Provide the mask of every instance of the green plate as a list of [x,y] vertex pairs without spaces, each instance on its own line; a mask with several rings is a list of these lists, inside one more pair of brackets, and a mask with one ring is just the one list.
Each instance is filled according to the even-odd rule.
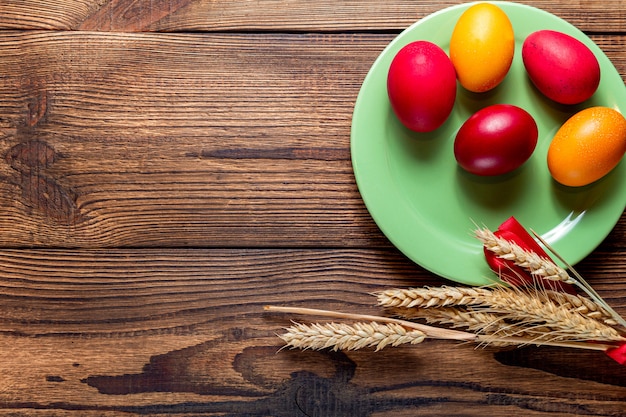
[[[416,40],[427,40],[436,43],[448,52],[451,33],[458,18],[472,3],[444,9],[413,24],[389,44],[375,61],[364,81],[355,105],[351,133],[351,152],[353,168],[360,193],[372,217],[389,240],[411,260],[441,277],[469,285],[483,285],[492,282],[494,277],[483,257],[481,244],[472,234],[477,225],[494,229],[510,216],[515,216],[523,225],[536,231],[571,264],[576,264],[597,247],[615,226],[626,206],[626,164],[622,162],[609,174],[595,183],[581,188],[564,187],[552,180],[546,165],[547,148],[556,130],[575,112],[594,105],[608,106],[626,114],[626,90],[622,78],[600,48],[571,24],[545,11],[517,3],[493,2],[504,10],[513,24],[516,40],[515,56],[508,76],[495,90],[481,94],[470,93],[459,87],[455,106],[448,120],[437,130],[426,134],[413,132],[403,127],[392,112],[386,90],[387,72],[392,59],[402,46]],[[480,177],[469,174],[458,167],[453,154],[453,143],[457,130],[468,117],[479,109],[495,103],[508,103],[522,107],[533,115],[539,127],[538,145],[532,157],[518,170],[500,177]],[[529,81],[522,63],[521,50],[524,39],[533,31],[551,28],[571,35],[584,42],[595,54],[601,66],[601,82],[596,94],[579,106],[560,106],[543,97]]]

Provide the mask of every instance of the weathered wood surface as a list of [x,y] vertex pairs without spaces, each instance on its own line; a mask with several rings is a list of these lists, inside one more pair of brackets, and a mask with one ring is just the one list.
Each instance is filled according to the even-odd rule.
[[[269,303],[379,314],[370,293],[388,286],[440,285],[445,282],[411,263],[394,249],[376,227],[360,199],[351,169],[349,139],[352,110],[360,85],[372,62],[396,33],[423,15],[459,2],[377,1],[162,1],[156,0],[20,1],[0,3],[0,330],[0,415],[100,416],[105,415],[320,416],[626,416],[626,367],[618,367],[602,354],[533,347],[507,351],[430,341],[420,346],[346,353],[282,351],[275,335],[292,317],[263,313],[262,306]],[[626,77],[624,0],[613,2],[527,1],[565,18],[589,33]],[[626,219],[624,215],[606,241],[578,267],[597,290],[622,314],[626,314]]]
[[[418,19],[448,6],[465,3],[459,0],[432,1],[394,0],[383,2],[376,0],[358,0],[340,1],[324,0],[313,2],[302,0],[290,1],[276,0],[249,1],[245,0],[6,0],[0,4],[0,28],[15,29],[87,30],[133,32],[148,31],[182,32],[197,31],[349,31],[402,30]],[[525,4],[543,9],[569,21],[586,31],[618,32],[623,30],[623,11],[626,7],[626,0],[615,0],[608,2],[593,0],[562,1],[554,0],[526,0]]]
[[[271,416],[486,415],[503,415],[509,412],[530,415],[622,415],[626,390],[626,367],[615,366],[603,354],[533,347],[509,351],[479,349],[447,342],[428,342],[414,347],[347,353],[281,351],[274,333],[289,323],[287,317],[262,312],[265,302],[378,313],[369,293],[393,285],[437,284],[438,280],[420,271],[392,250],[261,249],[231,250],[226,249],[62,250],[29,250],[0,251],[2,309],[0,345],[3,352],[0,415],[37,409],[80,415],[127,412],[249,416]],[[615,270],[621,270],[625,252],[603,247],[589,259],[591,265],[602,262],[605,272],[594,277],[593,283],[622,313],[626,312],[623,283],[616,279]]]
[[356,191],[350,160],[349,135],[352,110],[363,74],[391,36],[329,35],[294,36],[244,35],[94,34],[67,32],[15,32],[0,34],[2,113],[1,165],[0,231],[5,245],[137,246],[171,244],[207,246],[278,245],[362,245],[380,239]]

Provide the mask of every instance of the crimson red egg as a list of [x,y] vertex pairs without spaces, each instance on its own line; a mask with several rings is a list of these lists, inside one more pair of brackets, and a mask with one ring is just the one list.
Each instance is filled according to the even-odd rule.
[[533,153],[537,143],[538,135],[537,125],[533,117],[525,110],[517,106],[506,104],[497,104],[483,108],[466,120],[457,133],[454,143],[454,155],[459,165],[468,172],[482,176],[490,176],[501,175],[515,170],[527,161]]
[[600,82],[601,72],[598,60],[590,49],[583,43],[577,39],[564,33],[550,30],[540,30],[529,35],[525,40],[522,47],[522,59],[530,79],[540,92],[549,98],[559,103],[567,105],[580,103],[590,98],[596,91]]
[[450,115],[456,98],[456,73],[451,61],[446,53],[437,45],[428,41],[415,41],[404,46],[394,57],[389,68],[387,80],[387,90],[391,106],[395,114],[402,124],[413,131],[426,132],[433,131],[442,125]]

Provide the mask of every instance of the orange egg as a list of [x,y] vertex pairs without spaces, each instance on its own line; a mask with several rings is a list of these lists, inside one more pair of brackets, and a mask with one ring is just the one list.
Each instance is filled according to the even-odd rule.
[[549,170],[553,178],[563,185],[576,187],[590,184],[605,176],[619,163],[626,150],[626,119],[617,111],[610,108],[597,106],[585,109],[575,114],[562,125],[555,135],[548,149],[547,160]]
[[459,82],[466,89],[473,92],[484,92],[492,89],[502,82],[509,70],[514,56],[515,42],[513,27],[506,13],[496,5],[489,3],[478,3],[468,8],[459,18],[454,28],[450,42],[450,57],[456,71]]

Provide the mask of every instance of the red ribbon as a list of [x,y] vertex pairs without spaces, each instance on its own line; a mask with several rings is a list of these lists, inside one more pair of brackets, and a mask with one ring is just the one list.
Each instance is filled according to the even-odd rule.
[[[491,269],[500,276],[502,280],[514,286],[536,285],[538,278],[525,269],[517,265],[511,260],[502,259],[496,254],[484,247],[484,252],[486,260]],[[500,225],[494,233],[495,236],[514,243],[521,248],[529,252],[533,252],[542,257],[551,260],[548,254],[525,228],[512,216]],[[576,292],[573,286],[560,281],[546,280],[541,280],[541,285],[546,288],[573,294]]]
[[622,343],[621,345],[616,348],[609,349],[605,351],[606,354],[618,363],[622,365],[626,365],[626,343]]

